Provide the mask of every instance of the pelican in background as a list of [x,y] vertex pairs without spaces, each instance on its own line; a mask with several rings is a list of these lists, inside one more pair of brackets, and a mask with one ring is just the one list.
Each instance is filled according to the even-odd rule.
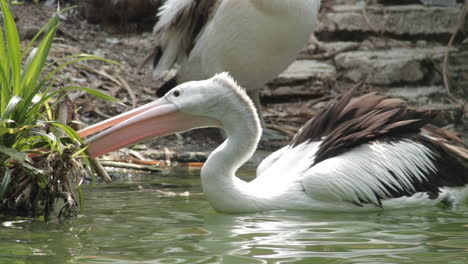
[[253,155],[262,133],[259,117],[252,101],[226,72],[207,80],[184,83],[174,88],[162,98],[133,110],[79,131],[80,136],[87,136],[107,128],[102,132],[87,139],[88,153],[94,157],[125,146],[151,138],[203,127],[219,127],[225,130],[227,139],[211,153],[201,171],[202,186],[208,200],[215,209],[222,212],[239,213],[284,209],[299,210],[363,210],[428,205],[435,205],[441,202],[456,203],[464,198],[468,181],[468,150],[462,140],[447,131],[427,124],[434,116],[434,112],[414,110],[400,99],[388,99],[371,93],[351,101],[354,89],[340,95],[301,128],[290,144],[271,154],[258,166],[256,178],[248,183],[235,176],[235,172]]
[[190,81],[207,79],[220,72],[228,72],[238,81],[241,86],[246,88],[248,94],[253,101],[258,112],[266,138],[276,139],[275,132],[266,128],[261,113],[259,93],[263,85],[277,76],[291,64],[304,47],[310,35],[314,30],[321,0],[205,0],[201,1],[193,0],[168,0],[161,8],[158,14],[159,20],[154,29],[156,42],[155,48],[152,54],[154,70],[153,76],[160,78],[175,65],[179,66],[175,77],[165,83],[156,93],[160,97],[178,84]]

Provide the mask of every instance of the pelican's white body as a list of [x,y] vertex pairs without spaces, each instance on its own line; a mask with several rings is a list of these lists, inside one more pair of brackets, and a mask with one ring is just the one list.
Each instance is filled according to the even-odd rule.
[[[376,158],[376,153],[370,149],[374,146],[367,144],[362,146],[357,149],[327,160],[313,167],[309,167],[313,160],[313,153],[321,142],[312,142],[300,145],[294,148],[287,146],[272,154],[274,156],[279,155],[278,159],[271,163],[267,161],[271,156],[262,162],[261,166],[268,166],[265,171],[257,171],[257,177],[249,183],[237,178],[216,177],[209,177],[206,173],[202,173],[203,187],[210,202],[216,210],[233,213],[289,209],[296,210],[343,211],[370,210],[378,210],[382,209],[372,204],[364,204],[360,207],[349,202],[357,198],[356,193],[363,195],[379,188],[378,178],[393,184],[399,184],[392,178],[387,178],[379,166],[396,167],[400,158],[394,159],[396,155],[380,162],[369,158]],[[456,188],[444,187],[437,199],[430,199],[427,193],[423,192],[414,194],[413,196],[388,199],[382,201],[382,208],[389,209],[434,205],[444,201],[455,203],[464,199],[468,193],[465,187]],[[407,147],[408,142],[394,145],[384,144],[379,146],[384,152]],[[412,159],[419,159],[419,154],[408,156],[408,163],[413,162]],[[369,182],[374,182],[373,188],[368,187]],[[420,147],[413,144],[411,148]]]
[[[449,152],[422,133],[414,133],[412,137],[402,137],[394,138],[391,134],[353,145],[326,145],[327,141],[339,135],[339,139],[349,140],[341,125],[336,128],[341,134],[326,134],[316,137],[301,130],[298,135],[308,135],[305,139],[298,140],[270,155],[259,166],[255,180],[247,182],[235,176],[235,172],[253,155],[261,136],[262,130],[256,109],[244,90],[238,86],[228,74],[221,73],[208,80],[187,82],[176,87],[163,97],[154,102],[79,132],[84,136],[99,128],[113,127],[87,140],[90,155],[97,156],[112,150],[150,138],[202,127],[222,127],[226,133],[227,139],[210,154],[201,171],[202,185],[207,198],[215,209],[222,212],[239,213],[289,209],[296,210],[375,210],[437,204],[443,200],[453,204],[465,198],[468,182],[465,149],[458,148],[457,152]],[[363,120],[352,119],[355,123],[344,124],[362,129]],[[322,131],[324,127],[311,127],[317,123],[307,123],[303,128]],[[318,113],[318,119],[326,117],[328,122],[332,114]],[[356,110],[343,96],[348,111]],[[339,102],[330,106],[335,110],[340,107]],[[387,107],[394,101],[383,100]],[[378,97],[363,97],[370,101]],[[412,119],[415,112],[410,112]],[[458,174],[447,174],[453,171]]]
[[[226,132],[227,138],[209,157],[201,171],[202,186],[209,201],[216,210],[230,213],[251,212],[286,209],[299,210],[374,210],[381,209],[373,193],[387,197],[383,183],[398,187],[402,185],[409,189],[413,189],[410,174],[422,179],[430,171],[435,169],[431,159],[432,152],[426,146],[408,140],[390,143],[363,144],[339,155],[325,160],[313,166],[315,155],[321,142],[313,142],[307,141],[295,147],[287,146],[273,153],[262,162],[257,170],[257,177],[250,182],[246,182],[235,176],[235,171],[252,156],[260,139],[261,127],[254,106],[242,90],[223,74],[209,80],[197,82],[189,82],[179,86],[177,91],[183,95],[175,98],[172,92],[165,97],[182,111],[188,114],[198,115],[218,120]],[[444,187],[436,199],[429,199],[428,194],[423,192],[408,196],[381,200],[382,207],[387,209],[425,205],[434,205],[444,200],[456,202],[466,197],[467,187],[452,188]],[[391,169],[401,175],[396,180],[385,168]],[[366,197],[372,203],[363,203],[360,207],[359,197]],[[192,95],[183,97],[185,92]]]
[[[321,142],[306,142],[295,147],[287,146],[273,153],[260,164],[257,170],[257,177],[250,182],[246,182],[233,175],[236,168],[226,167],[226,161],[232,161],[234,156],[224,156],[228,153],[241,153],[240,147],[245,146],[244,153],[251,153],[256,145],[253,141],[249,141],[245,132],[250,130],[246,127],[238,127],[236,131],[244,131],[230,137],[238,140],[227,141],[212,153],[201,173],[203,189],[209,201],[216,210],[230,213],[251,212],[288,209],[294,210],[352,211],[359,210],[380,210],[381,208],[369,203],[357,206],[349,201],[355,201],[359,204],[358,196],[374,197],[372,193],[377,190],[385,196],[385,189],[382,182],[397,186],[404,184],[411,189],[408,167],[420,177],[424,177],[424,173],[434,169],[429,160],[431,154],[429,150],[423,146],[410,142],[403,142],[391,144],[385,143],[375,145],[365,144],[340,155],[321,162],[311,167],[314,162],[314,156]],[[405,196],[398,198],[384,199],[381,206],[386,209],[435,205],[443,201],[454,203],[464,199],[468,193],[466,187],[454,188],[444,187],[436,199],[430,199],[426,192],[417,193],[409,197]],[[397,171],[401,170],[406,177],[400,177],[401,183],[391,176],[384,168],[391,168]],[[426,167],[417,167],[411,164],[426,164]]]
[[[196,40],[187,57],[180,57],[180,53],[186,52],[180,42],[187,41],[181,34],[186,34],[186,31],[173,32],[167,39],[173,39],[165,49],[162,59],[154,70],[155,75],[159,75],[170,67],[176,56],[180,65],[178,72],[178,82],[206,79],[220,72],[228,72],[244,87],[250,92],[261,88],[263,84],[274,78],[283,71],[292,63],[306,43],[315,26],[317,14],[320,6],[320,0],[219,0],[218,5]],[[163,8],[160,15],[161,19],[160,25],[168,24],[175,11],[188,5],[191,1],[184,1],[168,1]]]

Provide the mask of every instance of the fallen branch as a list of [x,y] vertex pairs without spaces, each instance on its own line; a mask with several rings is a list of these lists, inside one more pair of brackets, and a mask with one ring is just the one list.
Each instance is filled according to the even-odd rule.
[[80,42],[78,41],[80,40],[71,34],[65,31],[60,28],[58,28],[57,30],[57,34],[58,33],[67,37],[76,42]]
[[[68,96],[68,94],[62,93],[61,92],[60,97],[63,98],[61,102],[58,105],[57,109],[56,116],[59,122],[65,124],[69,123],[72,119],[71,116],[73,113],[70,109],[72,108],[71,104],[72,104]],[[95,170],[99,177],[103,179],[104,181],[108,183],[112,182],[112,179],[101,165],[98,160],[94,158],[90,158],[90,161]],[[59,136],[65,136],[65,132],[61,131],[61,135]]]
[[360,46],[360,44],[356,44],[354,45],[353,45],[345,47],[339,49],[335,49],[331,51],[328,51],[324,53],[310,55],[308,54],[301,55],[298,59],[301,60],[311,59],[316,60],[326,60],[330,59],[335,56],[341,53],[350,51],[358,49]]
[[378,30],[375,26],[374,28],[373,22],[372,24],[367,14],[366,7],[365,7],[361,9],[363,16],[367,24],[371,30],[378,34],[382,34],[384,31],[384,29]]
[[316,104],[321,102],[328,101],[329,101],[335,97],[333,96],[323,96],[323,97],[310,101],[305,104],[305,108],[310,108]]
[[100,161],[100,163],[102,166],[118,168],[129,169],[146,171],[155,172],[162,172],[163,170],[156,168],[152,166],[139,165],[130,163],[123,162],[109,161]]
[[287,135],[292,137],[293,136],[298,132],[298,128],[296,127],[291,126],[283,125],[267,124],[267,127],[271,129],[279,131],[284,133]]
[[106,183],[111,183],[112,181],[111,177],[109,175],[100,162],[95,158],[90,158],[91,165],[93,166],[94,170],[98,176],[102,178]]
[[130,96],[132,100],[132,107],[135,108],[136,108],[137,104],[137,101],[136,96],[131,88],[128,84],[126,80],[118,73],[116,73],[116,76],[122,87],[123,86],[127,92]]

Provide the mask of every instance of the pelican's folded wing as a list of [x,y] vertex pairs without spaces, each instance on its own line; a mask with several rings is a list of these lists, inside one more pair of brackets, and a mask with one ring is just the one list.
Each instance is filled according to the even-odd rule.
[[204,27],[221,0],[167,0],[158,13],[159,20],[154,28],[154,32],[156,40],[155,48],[152,54],[154,69],[153,73],[157,78],[166,71],[170,69],[174,64],[186,58],[190,52],[198,35]]
[[353,203],[358,206],[366,204],[373,204],[380,207],[385,200],[395,198],[416,196],[429,201],[439,200],[453,197],[441,197],[447,194],[445,187],[462,187],[468,184],[468,168],[466,163],[458,156],[444,146],[423,135],[413,135],[413,136],[382,140],[363,144],[337,156],[329,158],[315,164],[304,174],[303,181],[304,188],[309,195],[317,200],[328,201],[341,201]]

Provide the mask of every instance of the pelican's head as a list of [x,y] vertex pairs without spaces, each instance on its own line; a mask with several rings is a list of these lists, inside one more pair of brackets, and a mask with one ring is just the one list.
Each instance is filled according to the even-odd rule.
[[78,131],[79,135],[83,137],[105,130],[87,140],[89,156],[99,156],[113,150],[152,138],[203,127],[221,127],[224,120],[234,113],[245,110],[254,112],[254,117],[258,119],[252,102],[246,94],[227,73],[221,73],[208,80],[187,82],[176,87],[163,97],[155,101]]
[[197,116],[202,116],[212,118],[221,122],[231,113],[241,111],[245,111],[256,108],[253,103],[246,93],[244,89],[240,87],[228,73],[220,73],[209,79],[200,81],[193,81],[184,83],[174,88],[162,98],[177,106],[178,110],[184,113]]

